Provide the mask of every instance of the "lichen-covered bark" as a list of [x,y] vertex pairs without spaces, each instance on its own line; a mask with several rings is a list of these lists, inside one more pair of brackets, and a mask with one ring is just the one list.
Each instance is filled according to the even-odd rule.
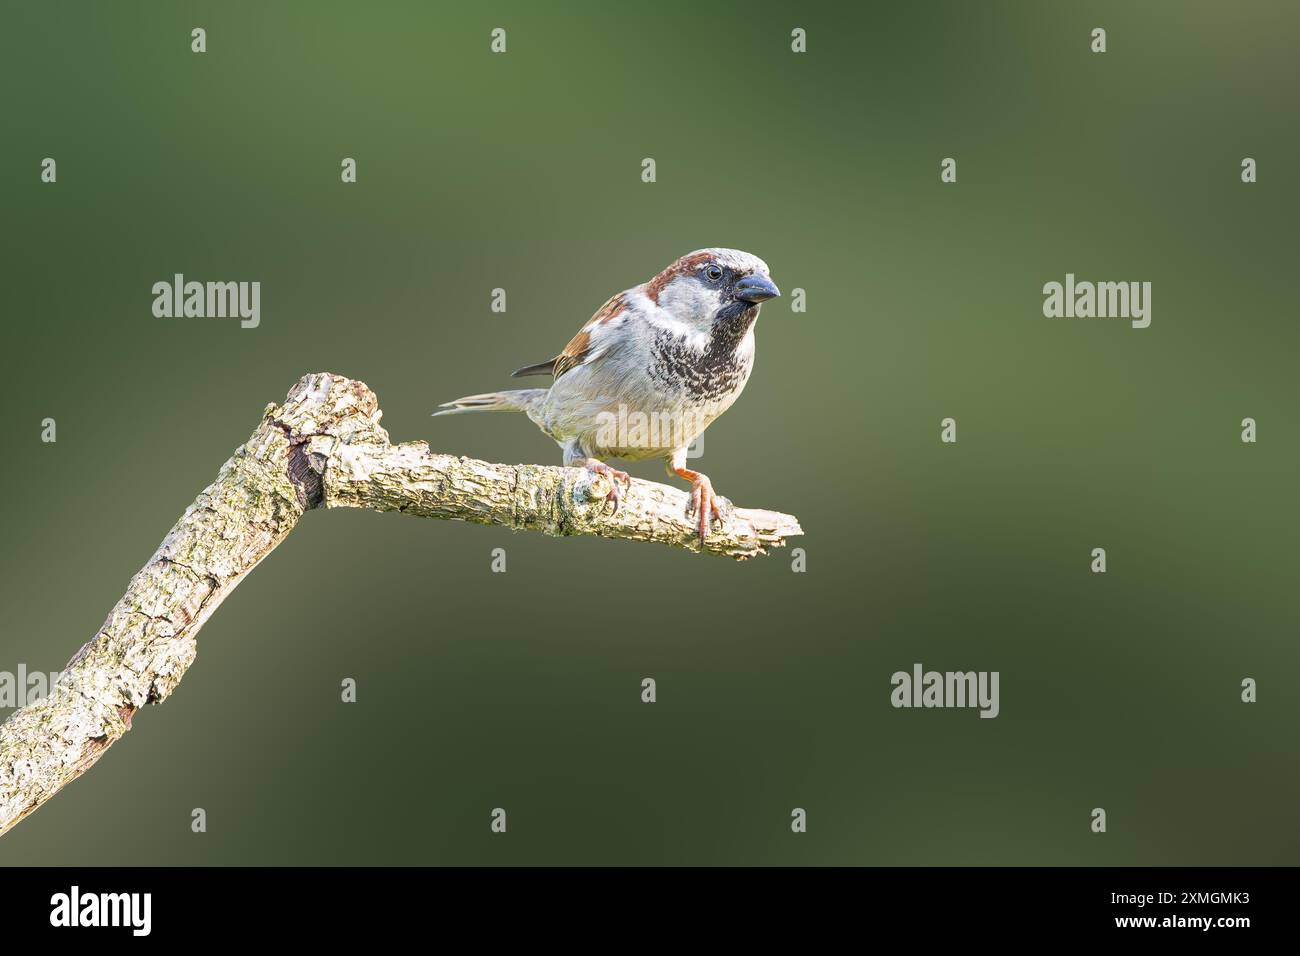
[[[698,536],[685,511],[690,496],[686,492],[634,478],[616,514],[603,504],[609,488],[606,478],[581,469],[531,465],[504,465],[434,453],[422,442],[391,446],[353,444],[337,449],[323,475],[325,507],[362,507],[382,511],[396,510],[419,516],[463,520],[559,535],[587,534],[666,543],[699,550]],[[724,528],[712,530],[703,550],[742,559],[783,544],[786,537],[803,533],[792,516],[752,509],[733,509]],[[313,439],[306,447],[322,453],[328,442]]]
[[[424,442],[390,445],[375,396],[363,383],[320,372],[301,379],[281,405],[268,405],[261,423],[174,526],[96,633],[76,654],[47,698],[17,711],[0,727],[0,835],[86,770],[128,729],[138,708],[167,698],[195,658],[197,631],[238,583],[288,535],[304,512],[316,507],[356,507],[494,524],[555,535],[594,534],[699,548],[691,522],[685,518],[686,492],[635,479],[617,514],[605,512],[606,478],[579,469],[525,465],[509,466],[432,453]],[[711,533],[704,550],[737,558],[758,554],[802,532],[793,516],[736,508],[723,530]]]

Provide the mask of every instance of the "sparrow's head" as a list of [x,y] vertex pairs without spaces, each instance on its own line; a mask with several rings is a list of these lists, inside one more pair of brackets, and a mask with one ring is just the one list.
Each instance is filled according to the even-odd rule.
[[643,286],[644,293],[660,307],[670,312],[680,320],[702,329],[743,316],[751,323],[756,317],[762,302],[780,295],[779,289],[771,280],[767,263],[755,256],[735,249],[711,248],[693,252],[678,259]]

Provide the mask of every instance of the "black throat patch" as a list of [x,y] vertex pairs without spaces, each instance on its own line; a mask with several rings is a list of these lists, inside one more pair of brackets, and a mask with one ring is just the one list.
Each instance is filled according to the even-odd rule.
[[757,304],[738,301],[725,305],[715,318],[708,344],[704,350],[695,349],[682,338],[662,329],[656,332],[651,349],[650,376],[665,392],[685,391],[693,400],[705,402],[715,401],[739,390],[745,383],[752,367],[753,354],[739,355],[738,349],[757,317],[760,308]]

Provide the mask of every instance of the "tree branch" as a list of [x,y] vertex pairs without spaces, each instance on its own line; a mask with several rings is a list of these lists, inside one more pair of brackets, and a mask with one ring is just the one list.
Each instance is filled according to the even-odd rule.
[[[304,512],[315,508],[354,507],[484,523],[557,535],[589,534],[662,543],[699,550],[692,523],[685,518],[686,492],[634,478],[617,514],[606,514],[607,478],[582,469],[525,465],[509,466],[432,453],[424,442],[392,445],[381,426],[376,396],[362,383],[324,372],[300,379],[282,405],[269,405],[258,428],[222,467],[215,481],[200,493],[135,578],[94,637],[79,650],[47,697],[15,712],[0,728],[0,835],[88,769],[128,729],[138,708],[167,699],[195,658],[197,632],[238,583],[288,535]],[[711,533],[703,550],[743,560],[802,532],[795,517],[773,512],[735,508],[724,531]]]

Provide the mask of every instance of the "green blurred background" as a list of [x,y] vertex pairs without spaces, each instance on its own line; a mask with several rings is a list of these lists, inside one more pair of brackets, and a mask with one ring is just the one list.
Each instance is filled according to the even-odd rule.
[[[0,165],[4,302],[0,669],[57,670],[90,635],[187,504],[302,373],[326,369],[364,380],[378,393],[391,436],[490,460],[558,462],[556,447],[521,416],[428,418],[438,401],[509,384],[508,370],[552,355],[606,298],[699,246],[732,245],[763,256],[783,290],[807,289],[807,313],[770,303],[759,322],[759,361],[744,398],[708,434],[700,466],[738,504],[796,512],[806,528],[807,573],[792,573],[789,550],[738,565],[665,548],[346,511],[310,514],[201,631],[197,663],[165,706],[146,709],[100,764],[0,841],[3,864],[777,864],[1275,864],[1300,862],[1297,670],[1297,300],[1297,6],[1292,3],[1024,3],[724,4],[3,3],[0,62],[7,102]],[[1001,716],[891,709],[889,675],[918,661],[932,669],[1001,671]],[[242,331],[236,320],[153,318],[151,285],[178,272],[202,280],[261,280],[262,326]],[[1065,277],[1153,282],[1153,324],[1043,318],[1041,285]],[[489,30],[507,28],[508,53],[489,54]],[[489,833],[491,808],[508,810],[508,835]],[[1089,573],[1091,548],[1107,548],[1109,573]],[[1259,183],[1239,182],[1243,156],[1259,160]],[[939,420],[957,419],[959,443],[940,444]],[[1259,703],[1238,701],[1244,676],[1259,680]],[[939,183],[942,158],[958,159],[958,184]],[[340,183],[342,157],[358,159],[359,183]],[[1090,833],[1091,808],[1107,808],[1109,833]],[[1092,27],[1108,29],[1108,53],[1089,52]],[[1258,444],[1238,440],[1244,416],[1259,421]],[[45,156],[58,160],[58,184],[38,182]],[[190,53],[192,27],[207,28],[208,53]],[[657,678],[658,703],[640,703],[642,677]],[[789,832],[794,806],[808,809],[808,833]],[[488,311],[493,287],[507,289],[509,312]],[[359,702],[340,703],[342,678],[358,680]],[[794,26],[808,30],[808,53],[789,51]],[[508,573],[489,573],[495,547],[508,549]],[[193,807],[208,811],[208,833],[189,831]],[[57,419],[58,443],[40,443],[44,417]],[[645,156],[657,159],[658,183],[639,181]]]

